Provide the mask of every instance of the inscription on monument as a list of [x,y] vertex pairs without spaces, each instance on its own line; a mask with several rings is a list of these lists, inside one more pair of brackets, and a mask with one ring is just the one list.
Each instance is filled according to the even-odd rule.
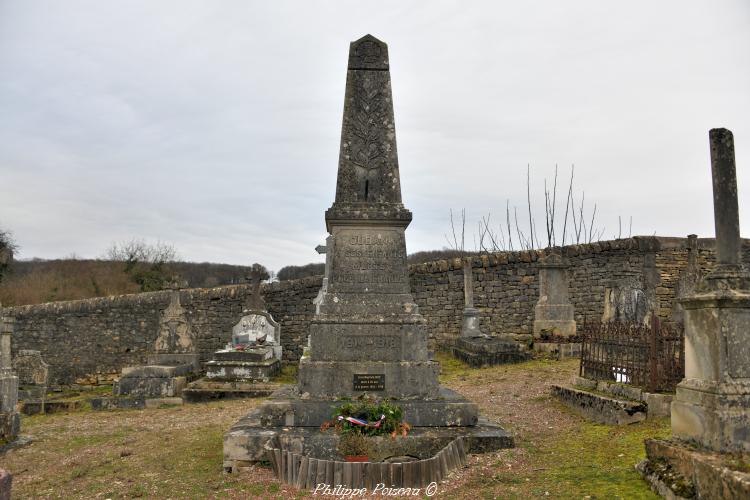
[[347,285],[360,285],[407,284],[407,276],[405,263],[406,258],[403,232],[398,230],[382,230],[378,231],[366,230],[344,229],[336,233],[334,268],[332,278],[332,283]]
[[341,344],[340,347],[344,349],[355,349],[359,350],[364,348],[387,349],[396,349],[399,345],[399,339],[395,336],[380,336],[374,337],[352,336],[341,336],[340,340]]
[[353,391],[381,391],[385,390],[385,374],[353,374]]

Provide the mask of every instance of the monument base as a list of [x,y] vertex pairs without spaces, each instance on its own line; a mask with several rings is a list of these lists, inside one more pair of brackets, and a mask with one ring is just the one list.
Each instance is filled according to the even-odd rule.
[[695,379],[685,379],[676,387],[676,395],[672,402],[671,411],[672,433],[675,438],[696,443],[721,452],[750,452],[750,384],[738,382],[721,384],[709,383]]
[[189,402],[199,402],[220,399],[241,399],[261,397],[268,397],[281,387],[278,383],[259,382],[235,381],[226,381],[210,380],[207,378],[203,378],[189,383],[182,393],[182,398]]
[[0,412],[0,441],[11,442],[15,440],[18,436],[20,431],[20,414],[14,410],[10,412]]
[[[417,398],[435,398],[439,391],[438,378],[440,367],[436,361],[402,361],[398,362],[376,361],[312,361],[309,356],[303,356],[300,362],[298,374],[300,393],[320,398],[349,397],[356,397],[363,394],[376,392],[383,397],[404,399]],[[360,377],[365,375],[382,376],[383,383],[382,387],[376,387],[355,389],[354,383],[355,377]]]
[[[534,338],[557,337],[576,337],[577,326],[575,321],[571,319],[566,319],[562,320],[558,319],[536,319],[533,324],[533,332]],[[571,307],[571,317],[572,315],[572,305]]]
[[281,371],[281,365],[280,361],[276,359],[259,362],[225,361],[211,360],[206,365],[206,378],[210,380],[223,381],[244,381],[267,382]]
[[[266,446],[277,438],[283,441],[285,447],[306,455],[334,459],[338,436],[334,431],[320,431],[320,425],[329,420],[335,407],[351,402],[351,400],[313,399],[300,395],[298,388],[290,386],[277,390],[268,400],[235,423],[224,436],[224,468],[233,471],[245,464],[266,460]],[[477,405],[451,390],[440,388],[438,398],[429,400],[422,399],[392,400],[388,402],[402,408],[404,419],[412,428],[408,436],[403,439],[429,454],[441,439],[447,442],[460,436],[468,437],[469,451],[482,452],[513,447],[513,437],[497,425],[479,418]],[[401,455],[409,454],[400,450]]]
[[475,308],[470,308],[468,307],[463,310],[463,318],[461,332],[461,336],[468,338],[481,336],[482,333],[479,327],[479,311]]
[[528,360],[532,357],[529,352],[523,349],[521,345],[514,341],[498,337],[482,336],[484,337],[464,337],[457,339],[455,346],[451,349],[454,356],[464,362],[474,367],[490,366],[500,364],[515,363]]
[[199,364],[198,354],[158,354],[148,357],[149,364],[144,366],[126,367],[122,369],[121,376],[114,384],[113,392],[115,396],[127,396],[151,398],[179,397],[187,382],[188,377],[197,372],[196,368]]
[[21,412],[25,415],[45,414],[46,386],[34,385],[29,386],[19,386],[18,395],[19,401],[22,401]]
[[699,449],[676,440],[647,439],[645,442],[646,458],[635,467],[651,485],[653,490],[665,498],[725,498],[730,499],[750,498],[750,472],[740,469],[736,455],[726,455]]

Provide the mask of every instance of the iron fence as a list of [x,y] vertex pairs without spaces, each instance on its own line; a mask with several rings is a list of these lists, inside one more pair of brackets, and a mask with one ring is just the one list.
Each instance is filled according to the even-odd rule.
[[640,387],[650,392],[673,392],[676,386],[684,377],[684,332],[681,325],[665,324],[654,318],[649,325],[610,323],[585,324],[582,336],[580,375],[589,379],[619,382]]

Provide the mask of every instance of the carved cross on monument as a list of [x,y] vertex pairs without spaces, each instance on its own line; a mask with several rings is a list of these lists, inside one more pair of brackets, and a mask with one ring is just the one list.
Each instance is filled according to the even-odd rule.
[[247,310],[266,311],[266,305],[263,298],[260,293],[260,289],[261,281],[270,277],[265,267],[257,263],[256,263],[251,266],[245,281],[251,285],[250,293],[247,300],[246,307]]

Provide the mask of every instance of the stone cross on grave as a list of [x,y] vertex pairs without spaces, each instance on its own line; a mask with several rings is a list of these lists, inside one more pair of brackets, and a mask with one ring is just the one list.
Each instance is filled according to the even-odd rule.
[[266,269],[261,265],[256,263],[252,265],[246,278],[246,282],[251,284],[251,288],[246,305],[246,310],[265,311],[266,309],[266,305],[264,300],[260,293],[261,280],[268,279],[269,275]]
[[[168,330],[168,335],[166,341],[166,348],[167,352],[175,352],[178,346],[178,328],[180,321],[174,314],[167,314],[164,323]],[[164,290],[171,290],[170,299],[170,310],[173,308],[179,308],[179,290],[187,286],[187,282],[183,280],[175,274],[171,279],[165,282],[162,288]]]

